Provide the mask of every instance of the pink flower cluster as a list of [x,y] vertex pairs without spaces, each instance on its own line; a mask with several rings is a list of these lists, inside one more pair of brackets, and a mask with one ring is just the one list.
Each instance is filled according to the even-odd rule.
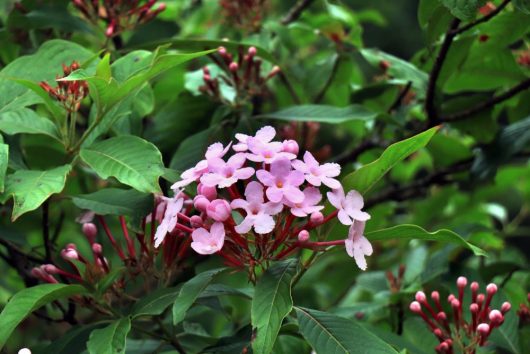
[[[302,159],[298,159],[299,147],[295,140],[273,141],[276,131],[272,126],[262,127],[254,136],[236,134],[237,143],[224,146],[220,143],[213,144],[206,151],[205,158],[181,174],[181,179],[172,186],[176,197],[166,199],[164,214],[155,236],[155,247],[167,241],[167,234],[176,237],[185,237],[191,234],[191,247],[199,254],[220,254],[228,264],[236,267],[251,266],[267,261],[286,257],[299,248],[318,250],[328,246],[344,244],[347,252],[363,271],[368,266],[364,257],[372,254],[372,246],[364,235],[364,226],[370,215],[363,211],[363,197],[355,190],[345,193],[337,178],[340,173],[340,165],[333,163],[320,164],[308,150],[304,153]],[[310,241],[310,231],[336,218],[343,224],[351,227],[348,236],[345,240],[317,242]],[[328,188],[327,199],[337,209],[324,217],[322,188]],[[197,182],[197,195],[192,198],[185,193],[183,188]],[[235,152],[227,158],[230,148]]]
[[491,302],[497,291],[497,286],[491,282],[486,288],[486,294],[479,292],[479,284],[475,282],[470,283],[471,297],[471,302],[468,308],[470,314],[468,322],[464,313],[464,292],[468,282],[466,278],[461,276],[457,280],[458,295],[450,294],[447,299],[453,314],[452,323],[441,304],[439,291],[431,292],[431,298],[434,303],[434,307],[430,305],[424,292],[418,291],[415,296],[415,300],[410,305],[410,310],[421,316],[440,343],[435,349],[437,353],[453,354],[453,347],[465,348],[464,353],[475,353],[477,347],[484,346],[492,331],[503,324],[505,314],[511,309],[511,305],[508,301],[503,303],[500,310],[490,308]]

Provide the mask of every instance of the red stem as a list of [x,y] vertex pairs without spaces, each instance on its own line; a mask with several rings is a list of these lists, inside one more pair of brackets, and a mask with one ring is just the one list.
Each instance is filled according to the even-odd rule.
[[120,259],[125,260],[125,256],[122,249],[121,248],[117,243],[103,217],[99,215],[96,216],[103,227],[105,232],[109,239],[113,247],[117,252],[120,258]]
[[119,216],[119,218],[124,237],[126,241],[130,259],[135,259],[136,257],[136,253],[134,245],[131,238],[130,238],[124,216]]

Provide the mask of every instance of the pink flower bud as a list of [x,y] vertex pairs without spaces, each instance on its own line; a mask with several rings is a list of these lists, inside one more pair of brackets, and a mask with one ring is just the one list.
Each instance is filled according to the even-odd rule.
[[448,351],[449,349],[449,345],[448,343],[444,341],[445,342],[440,343],[438,346],[439,350],[442,352]]
[[479,287],[479,283],[477,282],[472,282],[470,286],[471,290],[475,292],[478,291]]
[[166,4],[164,3],[160,3],[160,4],[157,9],[156,12],[158,13],[164,11],[166,8]]
[[227,201],[223,199],[216,199],[209,203],[206,209],[207,215],[211,218],[216,221],[223,222],[227,220],[230,217],[232,209]]
[[218,49],[219,54],[223,56],[227,54],[227,51],[225,47],[221,46]]
[[211,201],[215,199],[217,196],[217,191],[215,187],[212,187],[206,186],[201,183],[199,183],[197,187],[197,193],[200,195],[202,195]]
[[318,225],[322,223],[324,219],[324,217],[322,213],[320,212],[315,212],[311,214],[310,218],[310,222],[315,225]]
[[38,267],[36,267],[31,270],[31,275],[36,278],[43,279],[46,275],[46,274],[43,270]]
[[198,210],[204,212],[205,212],[210,202],[207,198],[202,195],[199,195],[194,198],[194,207]]
[[203,226],[203,220],[200,216],[196,215],[193,215],[190,219],[190,223],[193,228],[198,228]]
[[275,76],[276,75],[281,72],[281,70],[279,66],[274,66],[268,75],[267,78],[271,78]]
[[256,55],[257,51],[257,50],[254,46],[250,46],[252,47],[249,47],[248,52],[249,56],[253,56]]
[[460,306],[460,301],[457,299],[453,299],[451,302],[451,306],[454,308],[459,308]]
[[416,302],[417,301],[421,303],[425,302],[426,300],[426,296],[424,292],[422,291],[418,291],[415,295]]
[[421,313],[421,306],[419,302],[415,301],[411,302],[411,303],[409,307],[411,311],[417,313]]
[[301,242],[305,242],[309,240],[310,236],[309,232],[307,230],[303,230],[299,232],[298,236],[298,240]]
[[440,296],[438,291],[433,291],[431,294],[431,299],[436,302],[438,302],[440,298]]
[[299,151],[299,147],[298,143],[294,140],[284,140],[282,144],[282,151],[285,152],[291,153],[295,155],[298,155]]
[[459,276],[457,280],[456,284],[457,282],[457,287],[462,288],[463,288],[467,285],[468,279],[462,276],[460,276],[460,278]]
[[489,318],[492,323],[497,325],[500,324],[504,321],[504,317],[500,311],[498,310],[492,310],[489,314]]
[[443,321],[447,320],[447,316],[445,312],[439,312],[437,315],[437,319],[441,321]]
[[97,233],[97,228],[95,224],[91,223],[85,223],[84,225],[83,223],[82,230],[83,234],[87,237],[88,240],[91,244],[95,242],[96,237]]
[[98,243],[94,243],[92,246],[92,249],[95,254],[100,255],[102,254],[102,245]]
[[455,298],[456,297],[452,294],[451,293],[448,297],[448,302],[451,303]]
[[497,288],[496,284],[492,283],[491,283],[487,285],[486,290],[488,295],[492,295],[496,293],[497,292]]
[[508,302],[504,302],[501,307],[501,312],[504,314],[511,310],[511,304]]
[[229,66],[229,70],[234,73],[235,72],[237,72],[239,68],[239,65],[235,62],[231,62]]
[[433,330],[433,333],[438,337],[442,337],[442,330],[439,328],[437,328]]
[[477,327],[477,333],[478,333],[483,336],[487,336],[488,335],[490,331],[490,327],[488,324],[484,323],[480,323]]
[[479,308],[478,304],[474,303],[472,303],[469,308],[470,308],[470,312],[474,313],[478,313],[479,309]]
[[51,264],[46,264],[42,266],[42,268],[46,273],[51,274],[55,274],[59,273],[59,270],[55,265]]
[[478,304],[482,304],[483,303],[485,299],[485,295],[483,294],[478,294],[477,297],[477,302]]
[[61,255],[63,259],[68,260],[78,260],[79,258],[78,252],[75,249],[71,248],[66,248],[61,251]]
[[73,243],[69,243],[64,247],[67,249],[72,249],[77,250],[77,246]]

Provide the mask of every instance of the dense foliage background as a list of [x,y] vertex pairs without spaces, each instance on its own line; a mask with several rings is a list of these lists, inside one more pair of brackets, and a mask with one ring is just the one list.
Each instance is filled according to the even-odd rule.
[[[418,290],[439,291],[443,302],[450,292],[456,294],[459,275],[480,283],[482,291],[490,281],[498,285],[492,308],[508,300],[512,307],[478,352],[527,353],[530,349],[529,271],[530,189],[530,1],[426,0],[415,1],[247,0],[131,1],[4,0],[0,2],[0,167],[0,304],[6,305],[0,317],[0,344],[8,354],[27,346],[35,353],[170,353],[346,353],[447,352],[419,316],[408,309]],[[173,196],[170,188],[184,170],[197,164],[211,143],[234,141],[235,133],[253,134],[264,125],[275,125],[278,140],[293,139],[321,161],[338,162],[342,167],[341,180],[346,189],[358,189],[371,216],[365,231],[374,248],[366,271],[360,271],[341,246],[295,252],[293,257],[256,271],[257,282],[244,271],[219,270],[225,260],[217,256],[201,256],[187,249],[169,256],[147,244],[150,266],[140,269],[135,259],[121,260],[106,236],[107,226],[125,247],[150,232],[145,223],[160,195]],[[32,269],[47,263],[69,268],[63,251],[74,248],[88,259],[93,255],[87,237],[91,231],[81,226],[96,213],[97,237],[113,270],[101,278],[81,264],[81,279],[58,277],[60,285],[47,285]],[[348,229],[336,223],[317,236],[331,240],[345,239]],[[475,353],[474,344],[464,350],[455,345],[454,352]],[[127,229],[133,241],[120,236]],[[464,302],[464,316],[472,316]]]

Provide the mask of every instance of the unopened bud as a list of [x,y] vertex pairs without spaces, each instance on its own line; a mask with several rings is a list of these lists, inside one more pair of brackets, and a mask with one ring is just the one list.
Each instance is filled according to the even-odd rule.
[[511,310],[511,304],[508,302],[504,302],[501,307],[501,312],[504,314]]
[[199,183],[197,187],[197,193],[200,195],[202,195],[211,201],[215,199],[217,196],[217,191],[215,187],[213,187],[207,186],[201,183]]
[[453,301],[451,301],[451,306],[454,308],[459,308],[460,306],[460,301],[457,299],[453,299]]
[[254,46],[250,46],[252,47],[249,47],[248,52],[249,56],[251,56],[251,57],[255,55],[256,55],[257,51],[257,50]]
[[487,293],[488,295],[492,295],[496,293],[497,292],[497,288],[496,284],[492,283],[490,283],[486,288]]
[[478,291],[479,287],[479,283],[477,282],[472,282],[470,286],[471,290],[475,292]]
[[419,313],[421,312],[421,306],[419,302],[415,301],[412,301],[409,307],[412,312]]
[[440,298],[440,296],[438,291],[433,291],[431,294],[431,299],[434,301],[438,302]]
[[100,255],[102,254],[102,245],[98,243],[94,243],[92,246],[92,249],[95,254]]
[[323,214],[320,212],[313,212],[310,217],[310,221],[312,224],[317,225],[321,224],[323,222],[324,218]]
[[479,309],[479,308],[478,304],[474,303],[472,303],[469,308],[471,313],[478,313]]
[[68,260],[78,260],[79,258],[78,252],[75,249],[71,248],[66,248],[61,251],[61,255],[63,259]]
[[452,294],[451,293],[448,297],[448,299],[447,299],[450,304],[455,298],[456,297]]
[[232,209],[227,201],[223,199],[216,199],[209,203],[206,209],[207,215],[214,220],[220,222],[224,222],[230,217]]
[[235,62],[231,62],[229,66],[229,70],[234,73],[235,72],[237,72],[239,68],[239,65]]
[[222,56],[226,55],[227,53],[227,51],[225,47],[221,46],[218,49],[219,54]]
[[303,230],[298,233],[298,240],[301,242],[307,242],[305,241],[309,240],[310,236],[309,232],[307,230]]
[[51,274],[55,274],[59,273],[59,270],[55,265],[51,264],[46,264],[42,266],[42,269],[47,273]]
[[489,314],[489,318],[492,323],[497,325],[500,324],[504,321],[504,317],[500,311],[498,310],[492,310]]
[[295,155],[298,155],[299,150],[299,146],[297,142],[294,140],[284,140],[282,144],[282,151],[285,152],[291,153]]
[[202,195],[199,195],[194,198],[194,207],[198,210],[204,212],[206,211],[206,209],[210,203],[210,202],[206,197]]
[[443,321],[447,320],[447,316],[445,312],[439,312],[437,315],[437,319],[441,321]]
[[196,215],[192,215],[190,219],[190,223],[193,228],[198,228],[203,226],[203,220],[200,216]]
[[463,288],[467,285],[468,279],[462,276],[461,276],[459,277],[458,278],[456,283],[458,288]]
[[483,336],[487,336],[488,335],[490,331],[490,327],[488,324],[484,323],[480,323],[477,327],[477,333],[478,333]]
[[83,234],[87,237],[88,240],[91,244],[95,242],[96,237],[97,233],[97,228],[95,224],[91,223],[85,223],[84,225],[83,223],[82,230]]
[[418,291],[417,293],[416,291],[415,297],[416,301],[422,303],[426,301],[426,296],[424,292],[422,291]]

